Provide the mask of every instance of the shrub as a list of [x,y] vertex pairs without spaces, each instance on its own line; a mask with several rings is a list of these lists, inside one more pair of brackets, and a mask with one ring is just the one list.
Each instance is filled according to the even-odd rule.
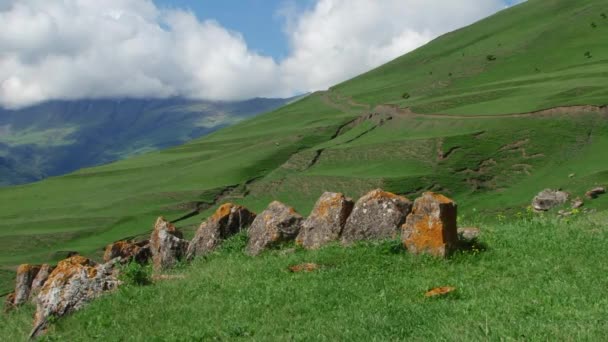
[[497,59],[495,55],[487,55],[486,58],[489,61],[495,61]]
[[588,52],[585,52],[584,56],[587,58],[592,58],[592,55],[590,51],[586,51]]
[[408,92],[404,92],[406,93],[403,93],[402,98],[405,99],[409,99],[411,96]]
[[151,277],[152,271],[150,265],[143,266],[135,262],[131,262],[123,267],[120,274],[120,278],[125,284],[138,286],[149,285],[151,282]]
[[591,27],[595,29],[596,27],[597,29],[597,24],[594,22],[592,22],[591,25]]

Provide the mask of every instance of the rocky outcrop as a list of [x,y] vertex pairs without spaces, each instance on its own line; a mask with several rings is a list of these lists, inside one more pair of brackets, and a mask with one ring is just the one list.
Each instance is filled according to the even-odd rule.
[[23,264],[18,267],[16,276],[15,291],[14,290],[15,296],[13,306],[19,306],[29,301],[33,282],[41,268],[41,265],[35,265]]
[[254,256],[259,254],[264,250],[282,242],[294,240],[298,234],[303,220],[303,217],[292,208],[278,201],[273,201],[268,208],[256,217],[248,231],[249,240],[247,247],[247,254]]
[[197,256],[208,254],[216,248],[222,241],[231,236],[238,233],[251,225],[256,216],[255,214],[244,207],[230,203],[226,203],[219,207],[213,215],[203,222],[196,232],[193,239],[188,246],[187,257],[190,260]]
[[598,197],[598,196],[606,193],[606,189],[603,187],[596,187],[592,189],[591,189],[585,193],[585,196],[590,199],[594,199]]
[[365,195],[357,201],[351,214],[348,218],[344,227],[341,240],[343,244],[349,244],[356,241],[363,240],[379,240],[392,238],[396,238],[399,234],[400,230],[412,208],[412,203],[407,198],[377,189]]
[[173,225],[162,217],[159,217],[156,222],[150,240],[150,248],[152,256],[153,264],[155,271],[160,271],[175,266],[185,255],[186,249],[188,245],[187,241],[182,239],[183,237],[182,233],[176,229],[174,225]]
[[353,203],[351,199],[347,198],[342,193],[334,193],[326,192],[320,197],[308,218],[303,223],[300,232],[296,239],[296,243],[307,249],[316,249],[330,242],[338,239],[353,208]]
[[107,291],[117,288],[120,282],[117,278],[117,273],[112,263],[98,264],[81,256],[75,256],[59,262],[58,266],[52,271],[36,299],[37,306],[34,321],[34,328],[30,337],[35,337],[43,333],[47,327],[50,316],[55,319],[78,310]]
[[40,268],[39,272],[37,274],[32,283],[30,297],[31,300],[35,300],[36,297],[48,279],[55,267],[48,264],[43,264]]
[[547,211],[557,206],[565,204],[568,201],[569,195],[567,192],[559,191],[560,190],[545,189],[535,196],[532,202],[532,206],[534,210],[539,211]]
[[426,192],[419,198],[415,200],[412,212],[407,218],[403,228],[402,240],[404,245],[410,253],[417,254],[428,254],[441,257],[447,256],[458,246],[457,225],[457,207],[455,202],[448,198],[442,195],[430,192]]
[[135,243],[127,241],[119,241],[111,244],[106,247],[103,258],[106,263],[113,259],[120,258],[121,262],[129,262],[134,261],[140,264],[144,264],[148,262],[149,258],[151,257],[151,253],[149,241],[144,241]]

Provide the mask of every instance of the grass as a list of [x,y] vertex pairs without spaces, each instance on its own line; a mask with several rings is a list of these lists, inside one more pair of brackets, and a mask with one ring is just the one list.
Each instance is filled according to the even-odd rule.
[[[469,215],[473,208],[486,215],[521,210],[543,188],[563,188],[578,197],[592,186],[608,184],[608,164],[604,156],[608,145],[608,124],[605,114],[573,112],[544,116],[505,117],[499,115],[577,104],[608,104],[607,79],[608,48],[603,43],[608,24],[597,17],[608,9],[602,0],[531,0],[470,26],[446,35],[409,54],[322,93],[316,93],[277,110],[227,127],[183,145],[31,184],[0,189],[0,268],[8,271],[25,262],[37,263],[58,260],[64,251],[75,251],[97,257],[104,245],[123,238],[148,234],[156,216],[163,215],[173,220],[186,214],[199,203],[210,208],[177,224],[190,233],[220,202],[233,201],[259,212],[272,200],[282,200],[306,215],[323,191],[341,191],[355,199],[377,186],[412,198],[427,189],[443,192],[459,202],[462,212]],[[377,119],[355,120],[381,103],[392,103],[424,113],[441,113],[445,116],[418,116],[398,115],[381,125]],[[590,209],[608,210],[608,201],[602,199],[586,204]],[[7,272],[0,275],[0,290],[8,291]],[[592,51],[593,59],[584,57],[584,51]],[[592,20],[599,27],[590,29]],[[491,53],[497,60],[486,60]]]
[[[602,340],[608,330],[605,317],[608,300],[604,294],[608,279],[597,274],[606,274],[608,266],[600,262],[608,236],[605,213],[578,217],[565,222],[552,216],[534,217],[524,213],[501,222],[484,219],[483,234],[479,241],[488,248],[484,251],[461,252],[447,260],[413,256],[405,253],[398,240],[345,248],[335,245],[316,251],[297,250],[293,253],[283,253],[286,249],[270,251],[257,258],[248,257],[241,252],[246,240],[244,235],[234,237],[212,256],[171,272],[177,277],[147,286],[128,286],[93,303],[86,309],[57,322],[48,335],[48,341],[104,339],[108,341],[131,340],[229,340],[240,338],[259,340],[438,340],[452,341],[473,340],[547,340],[580,341]],[[31,327],[32,308],[28,307],[0,318],[0,336],[8,340],[22,341]],[[456,293],[445,298],[426,299],[423,295],[428,289],[446,285],[458,287]],[[311,273],[289,273],[287,266],[311,261],[322,266],[319,271]],[[479,224],[481,217],[471,216],[462,224]]]

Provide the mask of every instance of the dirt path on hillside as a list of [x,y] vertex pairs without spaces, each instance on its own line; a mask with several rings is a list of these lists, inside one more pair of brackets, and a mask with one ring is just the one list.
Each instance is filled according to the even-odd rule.
[[[371,111],[375,113],[385,114],[398,117],[423,118],[462,119],[485,119],[508,118],[543,117],[561,115],[589,113],[596,113],[608,115],[608,106],[576,105],[578,106],[561,106],[547,109],[524,113],[498,114],[462,115],[441,114],[431,113],[417,113],[409,108],[400,108],[398,105],[386,104],[377,105],[373,110],[370,105],[358,103],[349,97],[339,95],[330,91],[321,92],[321,100],[326,104],[332,107],[347,112],[362,111]],[[334,101],[335,97],[339,102]],[[329,94],[333,94],[333,97]]]

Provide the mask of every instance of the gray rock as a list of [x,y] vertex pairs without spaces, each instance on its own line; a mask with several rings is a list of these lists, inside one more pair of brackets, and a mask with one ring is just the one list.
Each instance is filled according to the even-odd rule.
[[166,221],[163,217],[159,217],[156,222],[150,240],[150,248],[152,256],[153,264],[155,271],[161,271],[175,266],[185,255],[186,249],[188,245],[187,241],[182,239],[183,235],[170,222]]
[[538,194],[532,201],[532,207],[537,211],[547,211],[557,206],[565,204],[568,201],[569,195],[568,193],[562,191],[549,189],[545,189]]
[[31,290],[30,298],[33,302],[54,269],[54,267],[48,264],[43,264],[40,268],[39,272],[37,274],[32,283]]
[[303,220],[303,217],[292,208],[278,201],[273,201],[268,208],[256,217],[248,231],[249,239],[247,247],[247,253],[251,255],[258,255],[264,250],[282,242],[294,240],[298,234]]
[[412,202],[406,198],[395,194],[378,189],[372,191],[361,198],[357,201],[352,212],[347,220],[343,231],[341,240],[343,244],[349,244],[356,241],[363,240],[379,240],[395,238],[399,235],[401,227],[405,222],[407,215],[412,211]]
[[32,338],[43,334],[48,326],[50,317],[56,319],[78,310],[107,291],[117,288],[120,283],[117,277],[117,271],[112,263],[102,264],[96,264],[92,261],[81,256],[75,256],[59,262],[58,266],[52,271],[36,299],[37,307],[34,320],[34,327],[31,333]]
[[18,267],[17,272],[14,292],[15,296],[13,305],[16,307],[24,304],[29,301],[33,282],[41,268],[41,265],[35,265],[23,264]]
[[584,206],[584,202],[581,198],[577,198],[572,201],[571,206],[572,209],[578,209]]
[[299,234],[296,239],[296,243],[307,249],[316,249],[330,242],[338,239],[351,212],[354,204],[351,199],[347,198],[342,193],[334,193],[326,192],[320,197],[310,215],[303,223]]
[[226,203],[218,208],[214,214],[201,224],[195,234],[193,240],[189,243],[187,251],[187,258],[190,260],[197,256],[205,255],[211,252],[224,240],[232,236],[249,227],[255,218],[255,214],[244,207],[230,203]]
[[417,254],[429,254],[434,256],[443,257],[447,256],[458,247],[457,220],[457,206],[455,202],[448,198],[442,195],[430,192],[426,192],[419,198],[415,200],[412,212],[407,218],[406,222],[403,228],[402,240],[404,245],[410,253]]
[[469,242],[473,242],[474,241],[478,238],[481,233],[479,228],[469,227],[465,228],[458,228],[457,231],[458,237],[459,237],[461,241]]
[[585,196],[590,199],[594,199],[598,197],[598,196],[606,193],[606,189],[603,187],[596,187],[586,192]]

